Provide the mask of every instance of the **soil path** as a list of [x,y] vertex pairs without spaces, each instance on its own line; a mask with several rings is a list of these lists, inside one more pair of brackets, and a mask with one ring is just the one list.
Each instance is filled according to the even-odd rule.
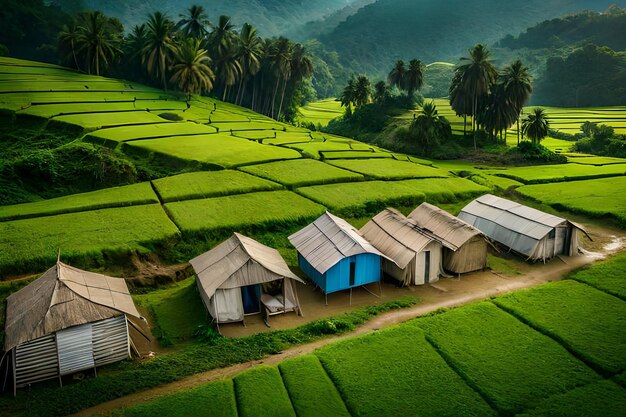
[[388,312],[371,320],[352,332],[343,335],[324,338],[311,343],[293,347],[262,359],[238,364],[193,375],[177,381],[116,399],[79,412],[75,416],[100,416],[109,415],[113,410],[126,407],[154,399],[161,396],[189,389],[210,381],[232,377],[245,370],[260,364],[276,365],[286,359],[310,353],[325,345],[403,322],[439,309],[458,306],[515,290],[531,287],[546,282],[559,280],[569,272],[603,257],[608,254],[617,252],[624,249],[623,236],[609,235],[610,237],[588,254],[572,258],[557,258],[546,264],[535,265],[521,275],[510,277],[488,271],[476,273],[467,279],[443,279],[436,283],[425,287],[418,294],[421,300],[420,304],[408,309]]

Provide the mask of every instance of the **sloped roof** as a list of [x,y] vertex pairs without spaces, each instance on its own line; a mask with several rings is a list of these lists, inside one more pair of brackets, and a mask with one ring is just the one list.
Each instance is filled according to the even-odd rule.
[[344,220],[326,212],[312,223],[289,237],[290,242],[294,245],[299,253],[308,261],[310,265],[322,274],[343,259],[351,256],[368,253],[385,257],[373,246],[352,226]]
[[420,228],[425,229],[431,232],[440,240],[444,241],[455,250],[459,248],[469,240],[478,235],[482,235],[482,232],[464,221],[435,206],[425,202],[410,213],[408,217],[414,221]]
[[237,288],[249,285],[263,283],[285,278],[292,279],[303,282],[300,278],[293,274],[278,251],[241,234],[235,233],[230,238],[209,251],[192,259],[190,263],[197,275],[200,289],[205,293],[207,300],[211,298],[217,289],[226,289]]
[[139,318],[140,316],[133,302],[124,279],[111,277],[78,269],[59,262],[39,278],[7,298],[7,310],[5,326],[5,341],[4,350],[7,351],[21,344],[72,326],[93,322],[125,314]]
[[512,201],[488,194],[476,199],[463,208],[458,217],[479,229],[490,238],[507,246],[520,253],[530,256],[536,243],[544,238],[555,227],[565,223],[570,224],[586,233],[582,227],[567,220],[535,209]]
[[435,239],[419,229],[414,221],[406,217],[395,209],[390,208],[386,208],[377,215],[360,229],[364,237],[402,269],[408,265],[417,253],[421,252],[425,247]]

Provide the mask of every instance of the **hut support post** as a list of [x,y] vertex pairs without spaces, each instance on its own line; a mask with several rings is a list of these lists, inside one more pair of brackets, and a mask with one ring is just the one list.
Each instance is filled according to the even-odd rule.
[[349,303],[351,306],[352,302],[352,288],[350,288]]

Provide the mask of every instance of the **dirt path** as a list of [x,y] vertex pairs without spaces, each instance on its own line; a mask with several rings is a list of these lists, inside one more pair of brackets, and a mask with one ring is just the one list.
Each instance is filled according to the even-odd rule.
[[286,359],[310,353],[321,347],[334,342],[397,324],[438,309],[458,306],[504,293],[533,286],[550,281],[560,280],[568,272],[590,263],[606,255],[623,249],[623,237],[612,236],[612,240],[605,241],[603,246],[588,254],[572,258],[557,258],[546,264],[534,266],[521,275],[510,277],[488,271],[476,273],[467,278],[459,279],[443,279],[434,284],[417,291],[422,301],[419,305],[408,309],[389,312],[375,318],[352,332],[343,335],[321,339],[311,343],[290,348],[280,353],[262,359],[239,364],[193,375],[177,381],[116,399],[79,412],[77,416],[107,415],[115,409],[126,407],[150,400],[168,394],[189,389],[203,383],[224,378],[230,378],[243,371],[259,364],[275,365]]

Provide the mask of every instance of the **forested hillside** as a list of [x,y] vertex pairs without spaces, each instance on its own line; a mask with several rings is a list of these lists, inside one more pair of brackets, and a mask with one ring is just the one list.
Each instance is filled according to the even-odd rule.
[[[468,47],[476,43],[491,44],[511,33],[516,34],[541,21],[583,9],[604,10],[616,0],[555,0],[551,1],[531,0],[523,2],[503,2],[496,0],[479,1],[475,0],[447,0],[447,8],[438,0],[380,0],[362,8],[355,14],[349,17],[330,33],[321,37],[324,43],[338,52],[344,65],[371,74],[379,74],[395,59],[409,59],[417,55],[424,62],[444,60],[454,62],[465,53]],[[617,1],[621,5],[626,5],[625,1]]]

